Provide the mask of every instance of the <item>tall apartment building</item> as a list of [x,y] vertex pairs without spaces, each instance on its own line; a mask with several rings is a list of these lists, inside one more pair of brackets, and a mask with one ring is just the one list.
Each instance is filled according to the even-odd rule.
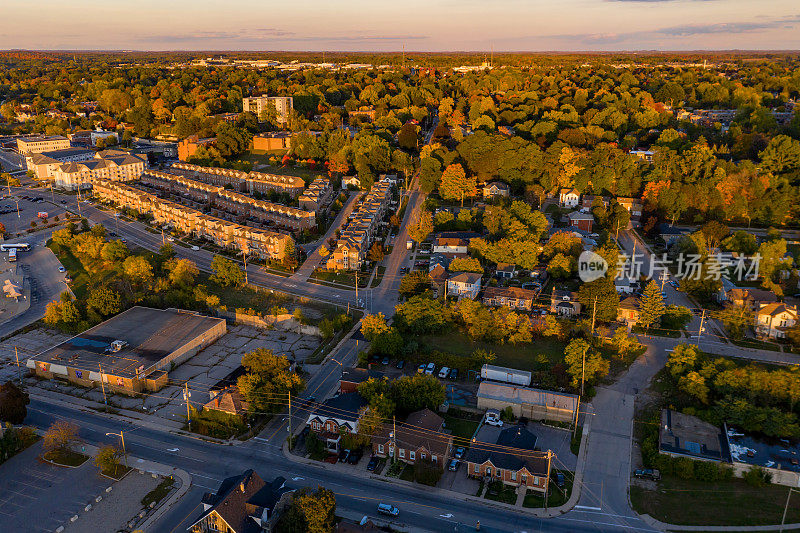
[[242,219],[272,224],[294,230],[310,229],[316,226],[315,213],[296,208],[255,199],[246,195],[217,186],[197,181],[187,177],[159,171],[149,170],[141,176],[140,183],[148,187],[184,198],[208,208],[215,208]]
[[388,177],[375,184],[352,215],[349,221],[340,234],[336,247],[327,260],[326,265],[327,269],[346,270],[354,270],[360,268],[387,212],[392,196],[394,181]]
[[37,180],[44,180],[50,178],[54,169],[63,163],[83,161],[93,158],[95,153],[93,150],[81,148],[67,148],[64,149],[32,154],[25,157],[27,169],[33,171]]
[[274,106],[277,113],[278,120],[283,124],[288,123],[289,115],[293,108],[293,97],[280,97],[258,96],[256,97],[247,97],[243,98],[243,112],[253,112],[259,118],[262,112],[269,106]]
[[37,136],[17,139],[17,144],[18,152],[22,155],[28,155],[70,148],[70,141],[66,137],[60,136]]
[[118,182],[107,180],[100,180],[94,186],[93,193],[101,199],[151,215],[157,224],[170,224],[178,231],[207,239],[221,247],[242,250],[255,257],[283,260],[287,244],[293,237],[281,233],[242,225],[205,214],[197,210]]
[[223,187],[228,186],[239,192],[253,194],[257,192],[263,194],[273,191],[281,193],[286,193],[293,197],[300,195],[306,187],[303,179],[295,176],[276,175],[252,171],[248,173],[231,169],[208,167],[185,163],[175,163],[169,167],[169,172],[186,176],[195,180]]
[[93,183],[102,179],[116,181],[131,181],[136,179],[143,173],[147,163],[146,156],[131,155],[126,152],[114,150],[108,150],[101,153],[97,153],[94,158],[85,161],[64,163],[59,165],[52,170],[51,177],[55,187],[72,191],[92,188]]

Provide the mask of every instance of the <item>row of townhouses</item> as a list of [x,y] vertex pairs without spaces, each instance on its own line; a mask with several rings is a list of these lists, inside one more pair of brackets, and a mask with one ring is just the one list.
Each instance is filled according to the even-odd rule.
[[93,183],[99,180],[123,181],[131,181],[140,177],[147,165],[146,156],[133,155],[123,151],[114,150],[95,153],[94,158],[83,161],[76,161],[58,164],[50,170],[50,176],[55,187],[72,191],[92,188]]
[[250,255],[278,260],[283,260],[287,243],[293,240],[290,236],[277,232],[249,227],[207,215],[197,210],[121,183],[107,180],[100,180],[94,184],[94,194],[104,200],[145,213],[151,214],[158,224],[171,224],[176,230],[207,239],[222,247],[246,251]]
[[301,208],[311,212],[318,213],[330,202],[334,194],[334,190],[329,180],[319,175],[299,197],[299,204]]
[[223,187],[207,184],[187,177],[166,172],[149,170],[141,176],[140,183],[146,186],[165,193],[173,194],[199,204],[204,208],[213,207],[244,219],[256,221],[260,223],[269,223],[294,230],[310,229],[316,226],[315,213],[296,208],[259,200],[238,192],[228,190]]
[[186,163],[175,163],[170,168],[170,172],[186,176],[201,182],[223,187],[228,186],[239,192],[252,194],[257,193],[265,194],[274,191],[281,193],[286,193],[293,197],[299,196],[305,188],[305,183],[303,179],[295,176],[277,175],[252,171],[246,172],[230,169],[207,167]]
[[389,178],[386,178],[375,184],[360,204],[341,233],[337,242],[335,250],[330,256],[326,264],[328,269],[345,270],[352,270],[360,268],[387,212],[392,196],[394,181]]

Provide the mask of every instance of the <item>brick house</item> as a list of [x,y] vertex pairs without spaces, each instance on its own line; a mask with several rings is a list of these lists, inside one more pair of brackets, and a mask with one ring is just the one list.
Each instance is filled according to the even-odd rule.
[[339,393],[342,394],[357,392],[358,385],[370,379],[375,379],[379,380],[384,378],[384,373],[376,370],[351,367],[346,367],[342,369],[342,377],[340,378]]
[[594,216],[588,213],[582,213],[578,211],[571,213],[568,215],[570,226],[575,227],[584,231],[591,233],[594,220]]
[[366,400],[357,392],[350,392],[327,399],[316,411],[309,415],[307,422],[313,432],[326,444],[326,448],[331,452],[338,452],[342,432],[354,434],[358,432],[358,426],[361,416],[362,409],[368,405]]
[[452,435],[444,432],[444,419],[427,408],[410,414],[404,423],[396,425],[396,433],[392,424],[385,423],[377,435],[373,436],[372,443],[373,455],[380,457],[395,457],[399,460],[412,465],[419,461],[428,461],[443,468],[450,454],[453,439]]
[[494,307],[508,307],[515,310],[519,310],[530,311],[532,308],[537,295],[536,291],[529,290],[516,287],[487,287],[484,291],[482,299],[482,303],[487,306]]
[[537,438],[524,427],[519,425],[506,428],[501,431],[495,444],[504,448],[502,452],[495,447],[473,443],[466,456],[467,472],[468,477],[482,478],[488,481],[501,481],[505,484],[516,487],[522,485],[528,489],[544,493],[548,490],[551,461],[546,452],[537,451],[535,447]]
[[624,323],[630,327],[635,325],[638,323],[641,300],[635,296],[630,296],[620,301],[618,309],[617,321]]
[[218,532],[235,533],[252,533],[273,531],[280,516],[290,504],[293,491],[285,486],[285,478],[278,477],[268,484],[253,469],[248,469],[244,473],[224,479],[216,493],[205,493],[201,501],[204,510],[192,523],[188,529],[194,533]]

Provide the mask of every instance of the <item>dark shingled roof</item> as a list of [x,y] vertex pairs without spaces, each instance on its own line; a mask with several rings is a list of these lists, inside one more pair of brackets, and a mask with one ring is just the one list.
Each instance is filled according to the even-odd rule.
[[496,444],[507,448],[492,449],[487,446],[475,445],[468,450],[466,461],[471,463],[482,464],[489,461],[497,468],[518,471],[524,467],[533,474],[546,475],[548,459],[545,452],[535,451],[537,437],[520,424],[502,430],[497,439]]

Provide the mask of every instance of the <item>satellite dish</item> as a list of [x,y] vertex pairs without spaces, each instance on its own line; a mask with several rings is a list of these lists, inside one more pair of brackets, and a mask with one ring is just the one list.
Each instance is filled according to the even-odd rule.
[[359,525],[364,526],[365,526],[368,520],[368,516],[365,515],[361,520],[359,524]]

